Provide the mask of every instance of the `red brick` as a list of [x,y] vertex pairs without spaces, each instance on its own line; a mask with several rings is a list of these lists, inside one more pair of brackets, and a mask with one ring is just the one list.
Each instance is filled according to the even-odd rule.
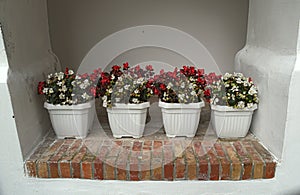
[[233,145],[241,160],[243,165],[242,179],[244,180],[251,179],[252,177],[252,160],[250,159],[250,155],[248,153],[243,147],[241,143],[242,142],[237,141],[233,143]]
[[180,158],[180,157],[175,160],[176,171],[175,175],[177,179],[184,179],[185,177],[185,165],[184,158]]
[[133,143],[132,150],[133,151],[141,151],[142,147],[142,142],[136,141]]
[[150,162],[143,162],[145,163],[141,163],[141,180],[149,180],[151,179],[151,175]]
[[48,177],[54,178],[58,178],[60,177],[58,171],[58,163],[55,161],[51,162],[50,160],[49,164],[50,176]]
[[157,141],[155,140],[153,144],[153,147],[156,148],[161,148],[162,146],[162,141]]
[[143,147],[152,147],[152,142],[153,141],[148,140],[144,141]]
[[274,178],[275,174],[276,164],[275,162],[267,162],[266,165],[265,173],[265,177],[263,177],[267,179]]
[[117,179],[120,180],[127,180],[127,172],[126,163],[124,164],[118,164],[116,165],[117,171]]
[[221,170],[222,168],[221,175],[221,180],[229,180],[230,178],[230,162],[221,160]]
[[73,161],[71,165],[72,167],[72,178],[81,178],[81,172],[80,163],[74,162]]
[[97,158],[96,158],[94,162],[94,179],[103,180],[103,161],[101,159]]
[[252,177],[252,162],[244,162],[243,165],[243,170],[242,179],[244,180],[251,179]]
[[63,178],[71,178],[71,168],[70,163],[69,161],[63,162],[62,161],[59,163],[61,176]]
[[210,165],[210,180],[219,180],[219,160],[216,155],[216,153],[213,146],[211,144],[209,145],[203,145],[203,148],[204,146],[206,153],[207,151],[207,155],[209,159]]
[[196,160],[192,147],[187,147],[185,154],[187,166],[187,179],[192,180],[198,179],[197,178],[197,165]]
[[93,169],[92,165],[93,159],[94,161],[94,156],[90,155],[86,155],[81,164],[82,170],[82,178],[87,179],[92,179],[93,177],[92,169]]
[[224,146],[227,152],[228,156],[230,159],[232,163],[231,166],[232,166],[231,179],[234,180],[239,180],[241,179],[242,165],[238,157],[238,155],[230,143],[226,142],[225,144],[224,142]]
[[26,161],[26,165],[27,175],[30,177],[36,177],[37,175],[36,169],[36,165],[35,161]]
[[253,178],[254,179],[259,179],[263,178],[263,172],[264,164],[265,163],[261,162],[255,161],[257,162],[254,162]]
[[123,142],[119,140],[118,141],[114,141],[115,144],[119,146],[122,146]]
[[152,180],[161,180],[162,178],[162,162],[161,158],[156,158],[158,159],[152,159],[151,164],[152,176]]
[[87,150],[88,149],[84,146],[81,147],[83,148],[80,148],[79,152],[75,155],[71,162],[72,172],[72,178],[81,178],[81,172],[80,163],[85,155]]
[[37,165],[38,173],[39,174],[37,174],[39,178],[48,178],[49,176],[48,171],[48,167],[47,162],[39,161]]
[[173,175],[174,167],[173,162],[168,162],[170,163],[164,164],[164,178],[170,181],[174,179]]
[[106,159],[105,163],[104,164],[104,171],[105,169],[104,179],[110,180],[114,180],[116,179],[115,175],[115,171],[116,163],[115,165],[116,159],[117,158],[114,157]]
[[133,181],[138,181],[139,179],[139,169],[138,164],[130,164],[130,180]]

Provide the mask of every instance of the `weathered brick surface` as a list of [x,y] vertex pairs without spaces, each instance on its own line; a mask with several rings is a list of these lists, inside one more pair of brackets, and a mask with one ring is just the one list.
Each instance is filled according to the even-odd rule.
[[244,139],[232,141],[217,140],[204,140],[197,137],[193,139],[176,138],[172,139],[168,138],[155,140],[139,139],[119,139],[117,140],[88,138],[84,140],[63,140],[47,139],[30,157],[25,163],[26,173],[29,177],[50,178],[75,178],[105,180],[128,180],[132,181],[147,180],[164,180],[168,181],[179,180],[241,180],[258,179],[265,178],[267,179],[275,177],[276,162],[270,153],[254,139]]

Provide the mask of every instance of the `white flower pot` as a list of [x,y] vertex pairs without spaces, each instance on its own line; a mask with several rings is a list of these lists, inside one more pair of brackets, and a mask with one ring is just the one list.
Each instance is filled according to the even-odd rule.
[[115,138],[128,137],[139,138],[143,136],[143,134],[145,127],[147,112],[147,108],[151,106],[149,102],[143,102],[145,103],[137,104],[129,104],[117,103],[111,108],[107,108],[108,116],[110,127]]
[[250,127],[253,113],[254,110],[257,109],[257,105],[254,105],[254,107],[249,109],[248,108],[242,109],[236,109],[227,106],[211,105],[211,117],[212,125],[218,137],[223,138],[236,138],[245,137],[247,134]]
[[95,110],[94,107],[96,101],[92,100],[86,103],[75,105],[56,105],[50,104],[45,101],[44,106],[48,110],[53,128],[58,138],[61,139],[72,137],[79,138],[85,138],[87,135],[89,130],[92,126],[95,114]]
[[181,104],[179,103],[167,103],[160,101],[159,102],[159,107],[161,107],[164,127],[166,132],[167,137],[174,137],[179,136],[194,137],[196,133],[199,124],[200,118],[201,108],[205,105],[203,101],[198,103]]

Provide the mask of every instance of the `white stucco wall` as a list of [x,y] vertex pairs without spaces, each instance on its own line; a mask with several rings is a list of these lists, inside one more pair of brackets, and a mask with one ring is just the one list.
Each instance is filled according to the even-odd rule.
[[[224,1],[216,0],[164,0],[160,1],[120,0],[106,1],[108,0],[48,0],[48,6],[50,30],[51,42],[53,47],[53,51],[57,54],[63,66],[67,66],[76,69],[92,47],[106,37],[114,33],[127,28],[144,25],[160,25],[175,28],[187,33],[199,40],[209,51],[220,66],[222,72],[229,71],[233,71],[234,55],[245,45],[247,25],[248,0],[228,0]],[[125,55],[129,63],[135,63],[135,56]],[[168,56],[161,60],[154,56],[151,60],[169,62]],[[140,58],[147,57],[147,54],[139,52]],[[118,44],[112,47],[117,48]],[[196,64],[200,66],[203,64]]]
[[43,102],[42,97],[37,96],[37,87],[38,81],[45,79],[46,75],[56,69],[60,70],[60,66],[51,52],[49,36],[47,9],[45,0],[29,0],[25,1],[13,0],[4,0],[0,2],[0,20],[3,30],[9,65],[8,80],[8,85],[13,105],[15,119],[18,130],[18,134],[23,155],[26,156],[41,140],[46,133],[51,127],[47,112],[43,107]]
[[298,23],[300,16],[300,1],[294,0],[251,0],[250,4],[247,43],[245,47],[236,56],[236,71],[240,71],[253,78],[259,89],[260,101],[259,107],[254,116],[251,130],[276,156],[281,159],[283,150],[283,146],[286,129],[287,115],[288,113],[289,87],[293,69],[295,65],[298,28]]
[[[300,172],[299,168],[300,160],[298,153],[300,146],[299,138],[300,134],[299,128],[300,104],[298,100],[300,95],[300,35],[298,41],[298,51],[295,66],[291,68],[291,77],[289,89],[287,95],[287,110],[285,127],[286,131],[283,142],[283,149],[282,162],[276,171],[276,177],[271,180],[239,181],[188,181],[166,182],[133,182],[111,181],[96,181],[73,179],[42,179],[28,178],[24,176],[22,152],[18,136],[17,126],[17,122],[12,116],[16,114],[13,108],[12,94],[9,90],[6,79],[1,76],[7,74],[8,64],[5,55],[2,40],[0,37],[0,100],[0,121],[1,127],[0,136],[2,139],[0,143],[0,195],[22,194],[26,195],[41,194],[45,195],[60,194],[86,194],[84,195],[93,194],[234,194],[251,194],[255,195],[260,194],[269,194],[273,195],[290,194],[300,194],[299,176]],[[298,6],[297,2],[291,0],[285,2],[277,0],[268,1],[270,6],[276,7],[281,5],[290,7],[286,13],[295,12],[299,12],[293,8]],[[35,8],[40,10],[40,7]],[[295,46],[295,53],[297,51]],[[257,2],[256,0],[251,0]]]

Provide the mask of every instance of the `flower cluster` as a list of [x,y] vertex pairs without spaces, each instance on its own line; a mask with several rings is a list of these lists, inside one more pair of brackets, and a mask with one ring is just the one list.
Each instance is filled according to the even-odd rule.
[[206,83],[204,76],[204,69],[196,69],[192,66],[183,66],[183,68],[179,70],[176,68],[172,71],[168,72],[164,72],[164,70],[161,70],[159,75],[154,75],[155,86],[154,93],[159,96],[160,100],[164,102],[171,103],[192,103],[201,102],[201,98],[208,92],[203,93],[205,89]]
[[116,103],[130,103],[137,104],[145,102],[153,95],[153,79],[150,78],[154,75],[153,69],[151,65],[146,66],[146,69],[141,68],[139,65],[133,68],[129,68],[129,64],[127,62],[123,64],[123,67],[116,65],[113,66],[110,72],[102,72],[101,77],[99,80],[97,87],[97,92],[98,96],[102,97],[104,107],[112,107]]
[[53,74],[49,74],[47,79],[45,81],[39,82],[38,87],[38,94],[43,94],[45,97],[47,102],[51,104],[58,105],[56,104],[65,105],[70,105],[84,103],[92,99],[96,94],[96,83],[101,73],[100,69],[96,70],[91,74],[76,75],[73,70],[66,68],[65,72],[58,72]]
[[211,103],[217,105],[226,105],[235,108],[240,109],[247,108],[251,108],[259,102],[258,91],[251,78],[247,78],[241,73],[236,73],[232,74],[226,73],[223,77],[214,73],[211,73],[205,76],[208,84],[208,88],[211,93]]

